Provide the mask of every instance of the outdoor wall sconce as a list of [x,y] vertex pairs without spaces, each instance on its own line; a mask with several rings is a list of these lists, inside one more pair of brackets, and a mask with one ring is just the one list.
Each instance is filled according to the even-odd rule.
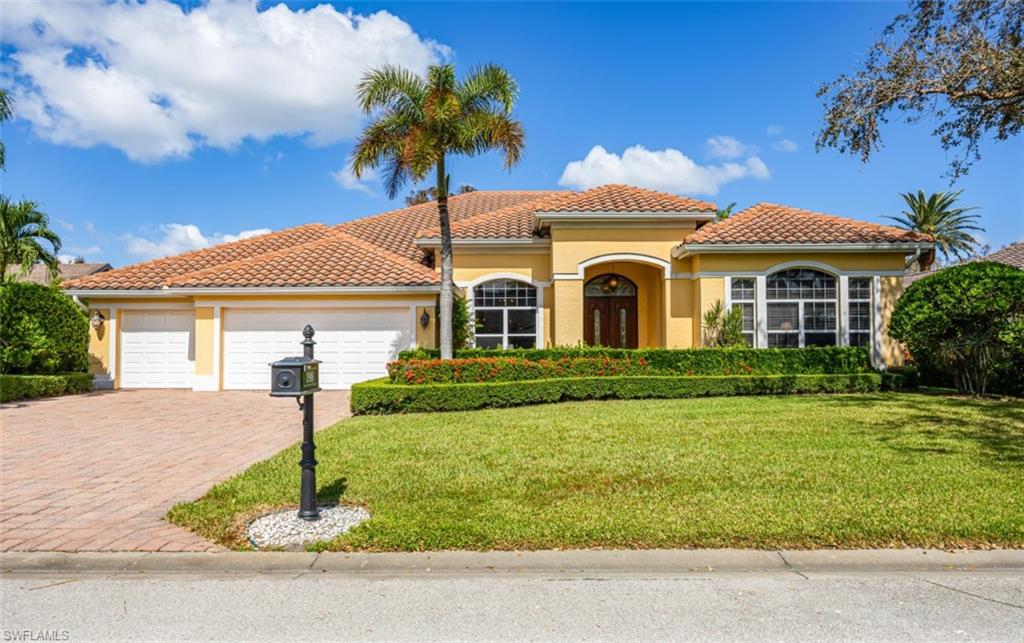
[[425,329],[427,328],[430,322],[430,316],[428,312],[424,311],[420,317],[419,322],[422,328]]
[[93,328],[99,330],[102,328],[105,321],[105,318],[100,311],[94,310],[90,318],[90,323]]

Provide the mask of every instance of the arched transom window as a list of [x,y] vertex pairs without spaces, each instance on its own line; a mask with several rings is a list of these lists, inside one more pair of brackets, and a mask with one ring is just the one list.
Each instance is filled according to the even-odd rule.
[[766,281],[767,347],[778,347],[830,346],[839,344],[837,309],[837,280],[834,276],[812,269],[798,268],[785,270],[769,275]]
[[512,279],[497,279],[479,284],[473,290],[473,304],[475,324],[475,345],[480,348],[534,348],[537,344],[537,289],[530,284]]

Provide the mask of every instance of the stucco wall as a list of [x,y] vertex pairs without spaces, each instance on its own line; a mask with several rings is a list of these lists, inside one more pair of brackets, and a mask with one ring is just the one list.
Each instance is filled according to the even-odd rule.
[[889,366],[899,366],[903,364],[903,350],[902,345],[888,335],[888,325],[896,303],[903,291],[903,281],[901,277],[890,276],[880,278],[881,286],[882,321],[882,356],[885,363]]
[[214,371],[214,309],[210,307],[195,307],[195,329],[194,333],[195,341],[195,375],[212,375]]
[[103,324],[100,329],[93,328],[90,323],[89,330],[89,372],[95,376],[100,376],[108,378],[113,382],[114,374],[110,371],[109,354],[111,325],[109,321],[111,317],[109,308],[103,308],[91,307],[90,314],[94,311],[98,311],[108,322]]

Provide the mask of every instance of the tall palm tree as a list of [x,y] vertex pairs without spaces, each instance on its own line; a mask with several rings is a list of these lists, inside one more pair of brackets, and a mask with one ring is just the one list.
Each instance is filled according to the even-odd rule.
[[456,77],[454,65],[431,65],[424,78],[401,67],[387,66],[367,72],[358,87],[358,96],[363,112],[373,117],[357,141],[352,158],[352,171],[357,178],[372,168],[384,166],[384,186],[390,198],[395,198],[407,182],[423,180],[434,170],[441,243],[440,344],[442,360],[452,357],[452,327],[453,277],[451,235],[448,207],[450,177],[446,173],[445,165],[447,157],[459,154],[472,156],[493,150],[503,153],[505,169],[510,169],[519,162],[526,138],[522,124],[511,116],[519,86],[506,70],[495,65],[485,65],[474,70],[460,81]]
[[[13,99],[6,90],[0,89],[0,124],[10,119],[13,114]],[[5,144],[0,140],[0,171],[5,168]]]
[[[911,193],[901,194],[909,209],[902,212],[900,217],[887,217],[903,229],[932,235],[944,259],[952,257],[959,259],[970,255],[977,245],[977,241],[968,231],[984,231],[981,227],[975,225],[979,217],[975,214],[968,214],[974,207],[954,207],[963,190],[952,192],[936,192],[927,197],[921,189],[917,194]],[[934,261],[934,254],[924,255],[918,260],[921,271],[927,271]]]
[[[34,264],[40,262],[47,266],[51,276],[55,277],[58,271],[59,261],[56,255],[61,247],[61,239],[49,226],[48,216],[39,210],[37,203],[30,201],[12,202],[8,197],[0,195],[0,279],[8,279],[8,269],[13,266],[19,267],[21,276],[26,274]],[[42,242],[48,243],[53,250],[47,250]]]

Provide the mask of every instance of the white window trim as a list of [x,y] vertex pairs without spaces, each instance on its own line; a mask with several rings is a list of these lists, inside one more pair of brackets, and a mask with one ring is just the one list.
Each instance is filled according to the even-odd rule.
[[[758,323],[759,315],[757,303],[758,299],[757,292],[757,279],[754,275],[748,276],[742,276],[738,275],[725,277],[725,311],[728,312],[732,310],[734,301],[732,297],[732,279],[750,279],[755,281],[755,290],[754,299],[747,299],[735,300],[735,303],[753,304],[754,308],[754,328],[751,332],[752,336],[752,342],[751,347],[755,348],[759,347],[759,327]],[[745,330],[744,335],[748,334]]]
[[[544,348],[544,330],[543,321],[544,299],[544,288],[551,282],[540,282],[529,279],[523,275],[512,273],[491,273],[467,282],[457,284],[465,290],[469,320],[474,323],[477,308],[475,304],[475,287],[486,282],[502,279],[517,281],[533,286],[536,291],[536,307],[520,306],[492,307],[493,306],[480,307],[479,310],[535,310],[536,314],[535,329],[535,348]],[[508,349],[508,335],[507,312],[502,314],[502,347]],[[484,337],[497,337],[497,334],[484,333]],[[474,333],[474,346],[476,346],[476,333]],[[514,336],[527,336],[515,334]]]
[[[882,357],[882,319],[881,280],[882,274],[857,271],[843,271],[819,262],[810,261],[806,262],[792,261],[777,265],[768,270],[747,274],[735,273],[725,276],[725,301],[727,310],[732,308],[731,284],[733,278],[755,278],[755,348],[766,348],[768,335],[767,322],[767,277],[776,272],[791,268],[809,268],[824,272],[837,278],[837,297],[835,301],[838,307],[837,320],[838,345],[850,346],[849,309],[849,280],[850,276],[871,278],[870,300],[859,299],[855,301],[869,301],[872,312],[870,351],[872,364],[878,368],[884,368]],[[801,305],[801,345],[803,345],[803,313]],[[790,300],[771,300],[783,303]]]

